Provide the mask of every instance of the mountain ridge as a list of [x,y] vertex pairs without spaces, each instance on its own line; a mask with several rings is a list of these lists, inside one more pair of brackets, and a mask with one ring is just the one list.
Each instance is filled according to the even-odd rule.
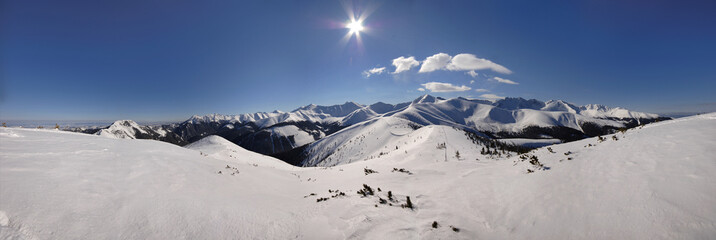
[[[395,104],[380,102],[368,105],[359,104],[351,101],[340,104],[325,106],[310,104],[288,112],[279,111],[248,113],[233,115],[212,114],[201,116],[196,114],[183,122],[159,126],[143,126],[119,121],[103,129],[98,129],[96,134],[125,138],[153,139],[181,145],[185,145],[210,135],[218,135],[239,146],[263,154],[272,155],[288,152],[311,144],[343,129],[362,123],[377,119],[390,117],[409,121],[413,126],[444,125],[482,134],[492,138],[560,139],[562,141],[572,141],[613,132],[617,130],[664,119],[655,114],[632,111],[618,107],[614,108],[596,104],[579,106],[560,100],[551,100],[544,102],[536,99],[508,98],[492,101],[459,97],[446,99],[425,94],[411,101]],[[297,163],[293,155],[292,162]]]

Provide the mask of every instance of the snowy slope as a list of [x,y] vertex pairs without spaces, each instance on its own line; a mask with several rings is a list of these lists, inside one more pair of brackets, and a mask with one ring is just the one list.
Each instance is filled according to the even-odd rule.
[[381,117],[357,124],[342,130],[318,141],[312,144],[305,150],[309,155],[302,165],[307,166],[332,166],[376,158],[396,150],[405,145],[398,142],[408,139],[403,139],[404,136],[409,135],[414,131],[408,124],[412,122],[400,118],[390,117]]
[[[525,225],[520,231],[533,232],[534,238],[548,238],[557,235],[567,238],[588,238],[659,239],[713,239],[716,235],[716,180],[716,176],[712,174],[716,167],[714,159],[716,140],[716,113],[657,123],[637,129],[606,136],[602,143],[593,138],[570,143],[551,146],[552,154],[546,147],[534,151],[542,163],[552,168],[548,171],[538,172],[530,181],[519,187],[530,199],[507,197],[516,203],[505,218],[520,218]],[[525,216],[521,211],[533,211],[542,215]],[[541,206],[539,211],[533,210],[535,204]],[[554,232],[544,232],[539,229],[553,229]],[[555,180],[559,180],[566,184],[555,184]],[[581,208],[581,213],[575,214]]]
[[[683,119],[661,122],[615,134],[617,141],[609,134],[602,143],[593,138],[543,148],[531,151],[548,170],[540,170],[520,157],[492,158],[479,153],[480,146],[468,140],[462,132],[446,126],[425,126],[415,130],[402,127],[402,120],[376,120],[362,129],[343,129],[367,134],[360,146],[366,146],[374,139],[394,149],[393,144],[404,144],[379,157],[326,168],[279,168],[267,163],[270,158],[253,155],[259,163],[253,165],[250,154],[215,137],[205,139],[188,149],[156,141],[127,141],[49,130],[0,128],[0,239],[105,239],[109,238],[150,239],[194,238],[199,239],[554,239],[716,239],[716,163],[712,160],[716,153],[716,113]],[[373,188],[377,196],[362,197],[356,193],[365,183]],[[394,201],[381,204],[379,198],[388,199],[386,191],[391,191]],[[404,209],[408,196],[416,209]],[[379,124],[390,130],[388,134],[377,132]],[[378,172],[366,175],[365,168]],[[346,195],[337,197],[333,189]],[[439,228],[431,228],[435,220]],[[443,142],[446,148],[436,148]]]
[[201,155],[205,155],[220,160],[227,160],[232,163],[249,164],[259,164],[263,166],[268,166],[283,169],[292,169],[296,168],[280,160],[247,150],[219,136],[212,135],[190,144],[184,147],[192,150],[199,151]]

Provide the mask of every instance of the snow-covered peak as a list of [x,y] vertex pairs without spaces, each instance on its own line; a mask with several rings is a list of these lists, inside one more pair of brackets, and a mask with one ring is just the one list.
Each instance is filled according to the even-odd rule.
[[591,110],[606,111],[610,110],[610,108],[606,106],[599,104],[588,104],[586,105],[580,106],[580,110]]
[[657,114],[647,113],[631,111],[623,108],[618,107],[612,108],[605,106],[597,104],[588,104],[578,108],[580,114],[585,116],[599,118],[620,118],[649,119],[657,118],[660,116]]
[[426,103],[435,103],[439,101],[437,100],[444,100],[444,99],[427,94],[426,94],[419,97],[412,101],[413,104]]
[[326,114],[332,117],[344,117],[354,111],[364,107],[363,105],[358,104],[354,102],[349,101],[339,105],[323,106],[312,104],[299,108],[291,112],[313,113],[318,114]]
[[247,114],[232,115],[212,114],[207,115],[203,116],[195,115],[186,121],[185,122],[193,124],[213,122],[217,122],[222,123],[226,122],[233,123],[237,123],[252,122],[263,119],[272,117],[279,116],[286,113],[277,110],[270,113],[263,112],[259,112]]
[[203,116],[195,115],[191,117],[188,121],[193,123],[208,122],[233,121],[231,120],[236,121],[240,118],[239,117],[235,115],[226,115],[218,114],[214,113],[214,114],[205,115]]
[[98,135],[113,138],[136,139],[137,134],[148,134],[146,130],[134,121],[130,120],[117,120],[107,128],[99,131],[94,134]]
[[140,125],[135,122],[136,121],[130,120],[117,120],[110,126],[119,126],[130,127],[134,127],[139,128]]
[[380,114],[388,112],[394,110],[395,106],[394,105],[381,102],[377,102],[367,107],[371,110],[375,112]]
[[546,111],[557,111],[561,112],[578,113],[579,107],[561,100],[550,100],[544,103],[545,105],[541,109],[541,110]]

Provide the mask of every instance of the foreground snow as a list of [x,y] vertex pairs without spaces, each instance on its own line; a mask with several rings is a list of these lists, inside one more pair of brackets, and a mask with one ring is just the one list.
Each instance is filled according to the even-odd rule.
[[[385,122],[393,131],[384,136],[364,128],[366,137],[350,151],[361,153],[360,147],[372,146],[371,139],[400,146],[386,146],[385,154],[364,161],[375,152],[365,153],[351,163],[327,168],[295,168],[272,158],[248,152],[218,137],[210,137],[185,148],[157,141],[106,138],[58,131],[0,128],[0,238],[39,239],[173,239],[177,238],[208,239],[414,239],[418,238],[439,239],[710,239],[716,238],[716,149],[716,113],[654,124],[606,137],[604,142],[590,139],[542,148],[531,152],[549,169],[526,173],[537,168],[518,157],[490,159],[479,154],[479,149],[459,131],[446,126],[427,126],[414,131],[394,122]],[[356,194],[365,184],[375,189],[377,196],[362,197]],[[414,210],[401,208],[408,195],[415,206]],[[396,201],[381,205],[379,198],[386,199],[389,190]],[[379,172],[366,175],[365,168]],[[392,168],[402,168],[411,173],[396,171]],[[435,148],[440,143],[446,143],[444,149]],[[439,228],[431,228],[434,220]]]

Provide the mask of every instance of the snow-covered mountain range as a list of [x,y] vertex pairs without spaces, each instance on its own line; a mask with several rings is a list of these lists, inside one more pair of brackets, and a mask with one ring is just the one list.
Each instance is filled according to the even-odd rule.
[[[382,116],[352,125],[309,145],[308,149],[331,148],[329,156],[307,164],[326,167],[295,167],[274,158],[249,151],[219,136],[208,136],[183,147],[159,141],[118,139],[46,129],[0,128],[0,239],[411,239],[716,239],[716,162],[712,160],[716,154],[716,113],[702,115],[654,123],[612,134],[535,149],[521,155],[511,151],[487,136],[446,125],[416,126],[411,120],[394,116]],[[110,130],[132,134],[130,130],[150,132],[129,122],[119,122],[126,128]],[[455,105],[449,100],[438,100],[436,108],[443,104]],[[455,101],[472,107],[470,101]]]
[[[210,135],[217,135],[245,148],[259,153],[275,155],[293,164],[305,164],[314,160],[305,161],[309,154],[305,149],[309,148],[316,152],[317,145],[332,142],[336,147],[340,144],[335,139],[353,138],[358,136],[346,137],[347,132],[361,132],[353,129],[383,122],[399,122],[412,128],[431,125],[444,125],[484,135],[489,138],[510,138],[533,139],[543,142],[547,139],[557,139],[563,141],[572,141],[594,136],[612,133],[618,129],[632,127],[642,124],[664,119],[655,114],[636,112],[620,108],[612,108],[595,104],[579,106],[559,100],[552,100],[545,102],[533,99],[510,98],[494,101],[461,98],[445,99],[428,95],[424,95],[410,102],[391,104],[380,102],[369,105],[363,105],[352,102],[329,106],[308,105],[289,112],[280,111],[233,115],[214,114],[203,116],[194,116],[181,123],[159,126],[140,126],[133,122],[126,120],[118,121],[106,128],[97,130],[98,135],[120,138],[154,139],[181,145],[185,145]],[[330,137],[342,129],[341,137]],[[324,143],[316,142],[325,138]]]

